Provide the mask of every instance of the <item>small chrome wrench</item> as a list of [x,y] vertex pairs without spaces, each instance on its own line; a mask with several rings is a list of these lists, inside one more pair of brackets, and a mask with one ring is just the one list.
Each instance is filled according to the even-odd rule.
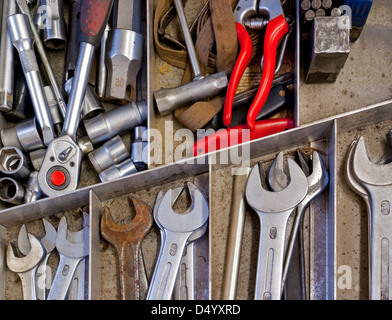
[[117,225],[113,220],[108,207],[104,207],[101,223],[101,233],[103,237],[115,247],[118,253],[120,268],[120,274],[121,296],[122,300],[140,300],[139,275],[139,255],[141,244],[144,238],[151,229],[153,222],[153,216],[148,206],[138,199],[134,198],[133,203],[136,211],[136,215],[131,222],[124,225]]
[[[295,242],[301,223],[305,211],[310,202],[325,189],[329,182],[328,171],[318,152],[314,151],[312,157],[312,173],[307,175],[308,186],[308,190],[307,194],[301,202],[297,205],[297,210],[289,240],[284,264],[282,280],[282,293],[285,282],[292,255]],[[283,169],[283,153],[279,153],[275,160],[271,166],[269,174],[269,182],[274,191],[280,191],[287,187],[288,181],[281,185],[278,181],[284,181],[284,178],[278,178],[278,176],[285,175]],[[306,290],[303,290],[303,296],[305,296]]]
[[78,236],[73,235],[73,239],[81,239],[77,242],[68,241],[67,232],[70,233],[67,226],[66,218],[62,216],[58,228],[58,235],[56,239],[56,248],[60,256],[59,264],[50,290],[48,295],[47,300],[64,300],[76,269],[80,261],[86,257],[89,253],[89,218],[87,213],[83,212],[84,226],[82,230],[75,232]]
[[209,214],[208,204],[206,200],[199,189],[188,183],[188,187],[190,186],[190,193],[192,200],[192,204],[185,213],[181,214],[175,213],[172,208],[172,203],[173,195],[171,189],[163,196],[157,209],[156,216],[156,223],[164,232],[164,241],[161,246],[160,255],[156,264],[152,281],[151,282],[147,297],[148,300],[169,300],[172,295],[175,282],[183,254],[188,241],[195,232],[200,232],[200,230],[207,223]]
[[265,186],[265,180],[264,169],[260,174],[259,164],[254,166],[249,176],[246,188],[246,198],[248,203],[255,211],[259,216],[261,225],[260,232],[260,237],[255,295],[255,300],[280,300],[281,296],[282,277],[284,261],[284,255],[285,235],[288,218],[298,205],[304,198],[308,191],[308,183],[305,175],[298,165],[289,157],[288,164],[291,180],[288,186],[281,191],[275,192],[267,191],[262,185],[262,181]]
[[355,178],[363,187],[367,191],[369,198],[370,215],[369,215],[371,230],[369,231],[370,243],[370,264],[369,268],[370,274],[370,300],[388,300],[392,299],[392,270],[391,266],[392,260],[391,248],[392,234],[391,196],[392,192],[392,174],[391,176],[392,163],[382,165],[376,164],[370,161],[366,152],[364,138],[361,136],[357,141],[352,156],[352,168],[351,172]]
[[[43,219],[43,223],[45,231],[45,236],[42,238],[40,240],[46,251],[46,255],[42,261],[37,268],[36,279],[37,286],[36,291],[36,295],[38,300],[46,300],[47,276],[47,263],[48,259],[55,247],[55,243],[57,235],[57,231],[51,223],[45,219]],[[28,236],[27,230],[25,224],[23,224],[19,231],[18,240],[18,247],[21,253],[27,256],[31,249],[31,245]]]
[[41,242],[37,238],[31,234],[27,234],[31,245],[31,249],[29,253],[25,256],[21,258],[17,258],[10,243],[7,249],[7,265],[10,270],[17,273],[20,278],[22,283],[22,287],[23,295],[24,300],[37,300],[36,291],[36,271],[38,266],[45,257],[46,253],[45,249]]

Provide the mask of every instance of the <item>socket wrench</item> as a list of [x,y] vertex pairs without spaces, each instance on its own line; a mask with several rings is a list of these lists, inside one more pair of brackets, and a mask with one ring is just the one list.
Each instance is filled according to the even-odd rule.
[[142,65],[143,53],[143,44],[144,40],[141,32],[142,0],[118,0],[114,3],[113,10],[113,15],[112,28],[108,33],[106,64],[108,71],[108,75],[106,93],[107,100],[128,101],[135,101],[136,95],[136,84],[137,76]]
[[11,36],[12,42],[18,51],[23,71],[25,75],[37,121],[40,127],[44,144],[47,145],[53,140],[55,136],[51,117],[42,82],[40,75],[38,63],[35,54],[33,44],[33,38],[27,16],[23,14],[17,14],[7,17],[8,25]]
[[15,51],[12,45],[11,38],[8,31],[7,20],[8,16],[12,15],[17,13],[17,6],[15,0],[7,0],[9,1],[4,1],[2,15],[1,33],[0,52],[0,70],[2,70],[0,77],[0,111],[5,112],[10,111],[13,106],[14,84]]
[[66,113],[61,134],[49,144],[47,151],[38,174],[39,185],[44,195],[49,196],[53,196],[76,189],[79,184],[81,164],[83,154],[77,142],[77,134],[82,106],[88,83],[88,78],[91,67],[91,63],[96,49],[99,45],[109,16],[111,11],[113,0],[100,0],[99,2],[91,0],[81,0],[80,28],[79,37],[80,43],[78,59],[71,92],[69,96],[67,113]]

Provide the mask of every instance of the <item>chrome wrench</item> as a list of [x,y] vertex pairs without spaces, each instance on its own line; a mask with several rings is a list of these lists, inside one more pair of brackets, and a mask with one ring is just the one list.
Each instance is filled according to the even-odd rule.
[[289,157],[288,164],[291,180],[288,186],[281,191],[273,192],[266,190],[262,185],[262,178],[265,185],[265,178],[264,171],[260,174],[259,164],[254,166],[249,176],[246,188],[246,198],[248,203],[255,211],[259,216],[261,223],[256,285],[255,296],[255,300],[280,300],[281,296],[282,276],[283,272],[285,236],[288,218],[308,192],[308,183],[305,175],[298,165]]
[[73,235],[73,239],[80,240],[77,242],[72,242],[67,239],[67,231],[70,233],[67,226],[66,218],[62,216],[58,228],[58,235],[56,239],[56,248],[60,256],[60,261],[50,290],[48,295],[47,300],[64,300],[66,296],[74,275],[76,269],[78,265],[89,253],[89,226],[88,224],[89,218],[87,214],[83,212],[84,225],[83,229],[77,232],[78,235]]
[[[282,293],[291,259],[296,238],[299,231],[303,215],[307,207],[311,201],[325,189],[329,181],[328,171],[323,161],[318,153],[314,150],[312,160],[312,173],[307,175],[308,185],[308,193],[298,205],[297,210],[289,240],[284,264],[282,280]],[[275,191],[279,191],[286,187],[287,187],[288,182],[283,184],[278,183],[279,179],[276,178],[281,175],[285,175],[283,171],[283,153],[279,153],[271,167],[269,177],[270,185]],[[302,291],[303,297],[306,297],[306,293],[305,286],[303,286]]]
[[38,177],[39,184],[43,193],[48,196],[54,196],[69,191],[75,190],[79,184],[82,156],[82,152],[77,142],[76,136],[80,118],[81,110],[87,86],[89,73],[94,52],[99,45],[109,17],[114,0],[81,0],[81,11],[79,40],[80,44],[77,65],[74,77],[72,89],[69,96],[68,105],[61,134],[49,144]]
[[25,256],[21,258],[17,258],[10,243],[7,249],[7,265],[10,270],[17,273],[21,280],[22,284],[23,296],[24,300],[37,300],[36,291],[36,272],[37,268],[40,263],[44,258],[46,254],[45,248],[39,240],[34,236],[28,233],[28,237],[31,245],[31,249],[29,253]]
[[369,241],[370,250],[369,254],[370,260],[369,273],[370,271],[370,300],[392,300],[392,270],[391,266],[392,262],[391,246],[392,236],[392,219],[391,210],[392,178],[391,173],[392,163],[382,165],[376,164],[370,161],[366,152],[364,138],[360,137],[357,141],[352,156],[352,168],[351,172],[360,185],[365,189],[369,196],[369,206],[370,210],[369,219],[369,225],[371,228],[369,232],[370,243]]
[[[43,219],[43,223],[45,231],[45,236],[40,240],[45,249],[46,253],[45,257],[39,265],[37,269],[36,278],[37,285],[36,290],[36,295],[38,300],[46,300],[47,276],[47,262],[51,254],[55,247],[55,243],[57,235],[57,231],[49,221]],[[31,245],[28,236],[26,225],[22,225],[19,232],[18,239],[18,247],[21,253],[27,256],[31,249]]]
[[188,241],[194,232],[197,232],[207,223],[209,214],[208,204],[200,190],[195,187],[195,190],[190,192],[192,200],[192,204],[188,210],[182,214],[175,213],[172,209],[172,190],[170,189],[162,198],[156,212],[157,224],[165,233],[159,258],[155,267],[154,273],[147,296],[147,300],[169,300],[173,292],[174,285],[177,275],[185,247]]

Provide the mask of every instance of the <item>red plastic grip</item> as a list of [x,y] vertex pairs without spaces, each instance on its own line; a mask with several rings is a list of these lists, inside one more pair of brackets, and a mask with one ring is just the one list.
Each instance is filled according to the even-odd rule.
[[81,5],[81,19],[80,17],[81,31],[85,37],[94,37],[99,36],[106,26],[107,21],[110,13],[113,2],[113,0],[82,0]]
[[276,62],[276,52],[278,44],[284,35],[289,31],[289,26],[283,14],[268,22],[264,39],[264,48],[263,52],[264,58],[263,72],[260,85],[251,106],[250,107],[247,116],[247,123],[252,132],[256,129],[255,124],[256,118],[263,106],[269,94],[274,77]]
[[290,129],[294,127],[294,123],[293,119],[287,118],[279,118],[277,119],[269,119],[256,121],[255,126],[255,131],[250,131],[249,125],[244,124],[225,129],[221,129],[214,133],[196,141],[193,147],[193,152],[194,156],[200,155],[227,147],[253,140],[277,133],[287,129]]
[[244,26],[236,22],[236,26],[237,36],[239,43],[240,47],[240,51],[237,59],[233,68],[228,85],[224,104],[223,115],[223,122],[226,127],[230,125],[231,120],[232,116],[232,108],[235,95],[237,88],[244,71],[248,64],[251,58],[253,52],[253,48],[251,39]]

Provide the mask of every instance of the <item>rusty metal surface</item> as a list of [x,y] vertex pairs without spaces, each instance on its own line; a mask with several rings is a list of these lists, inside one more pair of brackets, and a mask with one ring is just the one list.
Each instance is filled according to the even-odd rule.
[[118,254],[119,264],[119,269],[121,293],[122,300],[139,300],[141,294],[139,276],[140,276],[139,263],[139,249],[144,238],[151,229],[153,222],[153,218],[151,210],[146,204],[137,198],[133,198],[132,201],[135,208],[136,214],[132,221],[126,224],[118,224],[114,222],[108,207],[104,207],[101,223],[101,230],[102,236],[116,248]]

